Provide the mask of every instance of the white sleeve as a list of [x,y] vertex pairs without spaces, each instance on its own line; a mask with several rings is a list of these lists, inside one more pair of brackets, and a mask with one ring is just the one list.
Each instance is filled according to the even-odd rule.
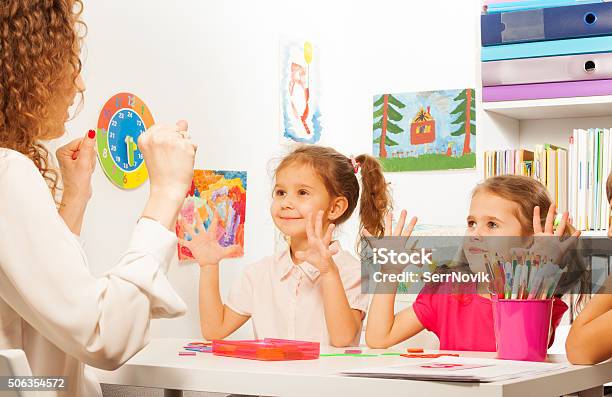
[[113,369],[125,362],[148,343],[150,320],[155,317],[175,317],[183,314],[186,309],[185,304],[172,288],[166,277],[167,266],[176,252],[176,236],[155,221],[142,218],[136,226],[127,250],[116,266],[102,277],[96,278],[90,273],[84,253],[78,241],[60,217],[44,180],[32,162],[27,157],[9,156],[0,159],[0,295],[18,314],[41,334],[60,349],[89,365],[105,369]]

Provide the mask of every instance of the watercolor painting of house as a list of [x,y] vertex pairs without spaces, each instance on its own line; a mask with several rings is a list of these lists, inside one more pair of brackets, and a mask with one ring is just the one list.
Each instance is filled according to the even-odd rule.
[[447,90],[378,95],[374,97],[373,122],[373,153],[381,162],[386,172],[442,170],[475,168],[476,164],[475,146],[476,142],[476,118],[474,89]]

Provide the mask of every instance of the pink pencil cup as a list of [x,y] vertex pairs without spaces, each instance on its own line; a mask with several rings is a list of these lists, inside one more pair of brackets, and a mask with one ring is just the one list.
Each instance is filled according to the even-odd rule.
[[552,313],[552,300],[516,300],[498,299],[494,297],[492,301],[494,328],[498,358],[512,360],[535,361],[545,361],[547,352]]

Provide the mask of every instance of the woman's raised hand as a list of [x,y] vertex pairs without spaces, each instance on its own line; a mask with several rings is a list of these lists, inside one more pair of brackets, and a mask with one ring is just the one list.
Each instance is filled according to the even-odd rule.
[[90,130],[85,137],[75,139],[60,148],[56,151],[56,157],[58,161],[62,178],[63,189],[62,194],[61,204],[58,212],[72,232],[76,234],[80,234],[84,213],[92,194],[91,179],[96,166],[95,135],[95,131]]
[[56,151],[56,155],[62,176],[63,192],[63,200],[72,201],[77,200],[88,201],[91,196],[91,178],[96,165],[95,136],[95,132],[91,129],[85,137],[75,139],[60,148]]
[[191,185],[193,177],[193,170],[197,146],[191,142],[187,133],[187,122],[182,120],[173,125],[155,124],[138,137],[138,146],[144,157],[150,178],[150,197],[143,213],[143,217],[153,218],[172,231],[178,212]]
[[192,181],[196,147],[189,139],[187,133],[187,122],[182,120],[175,125],[155,124],[138,137],[138,146],[144,157],[149,175],[151,187],[151,195],[162,193],[167,196],[178,196],[181,201],[189,189]]

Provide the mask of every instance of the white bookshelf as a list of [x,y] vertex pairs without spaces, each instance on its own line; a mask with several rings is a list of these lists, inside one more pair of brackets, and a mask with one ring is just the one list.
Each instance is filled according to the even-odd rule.
[[[525,148],[533,151],[537,144],[548,143],[567,148],[569,144],[569,139],[574,129],[603,128],[612,128],[612,95],[584,97],[529,100],[490,102],[482,102],[482,86],[480,54],[480,25],[478,31],[479,48],[477,74],[477,100],[478,146],[477,153],[478,169],[484,177],[483,163],[485,151],[492,150]],[[583,236],[607,236],[607,231],[583,231]]]
[[[478,161],[483,162],[482,153],[487,150],[512,149],[524,148],[534,151],[536,144],[549,143],[567,148],[569,144],[569,138],[573,130],[579,128],[585,129],[598,127],[603,128],[612,128],[612,96],[569,98],[557,99],[483,103],[479,101],[482,108],[478,113],[480,129],[479,142],[482,149]],[[582,236],[607,236],[607,231],[584,231]],[[482,172],[482,165],[478,165]]]
[[581,236],[590,237],[607,237],[607,231],[582,231]]
[[567,118],[583,118],[612,116],[612,95],[606,96],[582,97],[529,100],[494,102],[487,102],[482,104],[485,111],[505,116],[513,119],[520,120],[554,119]]
[[[482,110],[476,115],[479,117],[481,154],[487,150],[512,149],[523,148],[533,150],[537,144],[548,143],[567,148],[569,144],[569,138],[574,129],[603,128],[612,128],[612,96],[569,98],[484,103],[478,100]],[[607,231],[590,231],[583,232],[583,236],[606,236]],[[478,161],[483,161],[483,157],[479,157]]]

